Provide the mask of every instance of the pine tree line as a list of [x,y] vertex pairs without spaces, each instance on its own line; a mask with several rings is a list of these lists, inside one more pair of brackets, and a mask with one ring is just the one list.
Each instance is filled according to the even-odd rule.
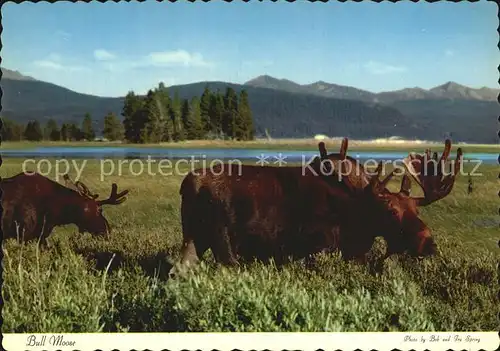
[[[84,117],[80,128],[76,123],[62,123],[60,127],[54,119],[49,119],[43,128],[38,120],[29,121],[26,125],[20,124],[8,119],[3,119],[2,136],[2,140],[9,141],[19,141],[23,140],[32,141],[40,141],[44,140],[55,141],[79,141],[86,140],[90,141],[94,140],[96,136],[91,116],[88,112]],[[123,140],[123,125],[114,113],[110,113],[104,117],[104,123],[103,136],[109,140]]]
[[189,100],[180,98],[177,90],[172,98],[168,90],[162,82],[157,88],[148,91],[146,97],[141,97],[131,91],[126,95],[122,112],[124,129],[124,137],[127,142],[138,143],[174,142],[183,140],[214,139],[252,140],[254,136],[254,128],[252,115],[247,92],[243,90],[238,96],[232,88],[228,87],[224,95],[219,91],[213,92],[206,86],[200,98],[196,96]]
[[[220,139],[243,140],[252,140],[254,136],[254,124],[247,91],[243,90],[238,94],[231,87],[227,87],[224,94],[219,91],[211,91],[207,85],[200,98],[196,96],[190,99],[180,99],[178,91],[171,97],[168,90],[162,82],[153,90],[149,90],[146,96],[142,97],[131,91],[126,95],[122,112],[124,118],[122,123],[113,113],[108,113],[104,118],[104,127],[101,134],[108,140],[122,140],[133,143],[146,143],[173,142],[187,140]],[[62,123],[60,127],[54,119],[49,119],[43,128],[38,121],[34,120],[23,125],[7,119],[3,119],[2,140],[13,141],[27,140],[32,141],[48,140],[53,141],[71,141],[94,140],[96,136],[91,115],[86,112],[80,127],[75,123]]]

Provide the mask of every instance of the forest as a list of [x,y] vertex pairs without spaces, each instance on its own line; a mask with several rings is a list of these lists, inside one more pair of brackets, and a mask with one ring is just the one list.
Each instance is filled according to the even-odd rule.
[[249,140],[254,139],[255,132],[252,114],[247,91],[242,90],[238,93],[229,86],[223,93],[219,90],[211,91],[207,85],[201,95],[189,98],[181,98],[177,90],[171,97],[169,89],[161,82],[155,89],[150,89],[145,96],[140,96],[131,91],[125,96],[120,119],[114,112],[108,112],[104,117],[104,127],[98,131],[99,119],[93,119],[90,113],[86,112],[80,125],[74,122],[65,122],[58,124],[56,120],[50,117],[43,126],[38,120],[31,120],[24,124],[8,119],[3,119],[2,140],[11,141],[19,141],[23,140],[32,141],[80,141],[84,140],[91,141],[100,135],[107,140],[114,141],[120,140],[130,143],[147,143],[174,142],[186,140],[212,139]]

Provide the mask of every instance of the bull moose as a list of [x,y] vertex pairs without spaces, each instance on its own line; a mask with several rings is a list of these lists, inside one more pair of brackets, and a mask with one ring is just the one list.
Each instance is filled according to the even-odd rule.
[[[447,196],[453,188],[456,176],[460,170],[463,153],[461,148],[457,148],[457,156],[452,169],[451,162],[449,173],[445,172],[445,164],[451,150],[451,140],[447,139],[441,158],[438,161],[438,155],[435,151],[431,159],[431,150],[427,149],[424,155],[410,153],[403,161],[404,168],[406,169],[399,192],[395,193],[390,192],[385,186],[387,182],[392,176],[394,171],[378,186],[373,187],[369,185],[378,174],[370,175],[357,160],[346,156],[347,144],[347,139],[344,139],[340,154],[327,154],[324,143],[319,144],[320,160],[328,160],[337,167],[346,167],[357,172],[343,170],[345,174],[349,175],[344,178],[351,192],[366,193],[376,195],[377,202],[382,202],[392,215],[388,218],[383,215],[370,216],[370,213],[377,213],[369,211],[361,218],[368,224],[366,231],[370,227],[377,231],[383,231],[383,236],[387,243],[387,256],[408,251],[414,255],[423,249],[427,246],[430,253],[435,253],[436,247],[431,237],[430,230],[427,226],[419,217],[418,207],[427,206]],[[410,196],[411,182],[407,173],[413,178],[423,191],[424,197],[414,197]],[[416,252],[411,247],[418,248]],[[343,160],[346,164],[341,164]],[[415,241],[412,245],[411,241]]]
[[73,183],[67,174],[64,177],[67,187],[37,173],[20,173],[12,177],[2,179],[1,186],[3,191],[2,202],[3,211],[2,226],[5,238],[17,238],[18,242],[25,242],[40,238],[39,242],[43,248],[47,246],[47,238],[56,226],[71,224],[75,224],[81,233],[86,231],[96,235],[107,235],[111,231],[109,223],[102,213],[102,205],[117,205],[124,202],[129,191],[127,189],[117,194],[117,185],[113,183],[109,198],[102,200],[97,200],[99,194],[92,194],[82,182]]
[[[182,199],[181,210],[183,237],[181,252],[181,265],[197,262],[207,250],[211,250],[217,262],[230,265],[243,261],[274,259],[280,263],[288,256],[300,258],[322,251],[340,250],[344,258],[362,259],[372,246],[376,236],[382,235],[388,243],[388,255],[408,251],[411,255],[420,257],[435,254],[436,246],[429,229],[418,216],[418,206],[427,205],[447,195],[451,190],[460,162],[462,151],[458,150],[454,174],[443,177],[443,170],[440,166],[436,174],[418,173],[413,161],[421,159],[416,156],[409,156],[403,165],[424,189],[425,198],[412,198],[409,193],[410,179],[405,173],[399,193],[391,193],[386,187],[394,172],[379,180],[382,163],[371,176],[362,166],[358,174],[344,172],[346,165],[359,166],[356,160],[347,156],[347,139],[343,140],[340,153],[328,155],[323,142],[319,144],[320,156],[306,167],[264,167],[245,165],[239,169],[234,165],[221,165],[213,169],[199,169],[189,173],[182,182],[180,192]],[[325,160],[330,160],[332,165],[340,164],[343,177],[334,177],[324,174]],[[452,143],[447,140],[442,159],[446,160]],[[170,274],[177,272],[175,266]]]

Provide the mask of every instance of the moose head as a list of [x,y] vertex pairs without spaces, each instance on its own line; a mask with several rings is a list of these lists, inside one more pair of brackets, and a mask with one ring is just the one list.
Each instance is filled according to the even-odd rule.
[[109,235],[111,232],[111,228],[108,221],[103,214],[102,207],[105,205],[118,205],[124,202],[129,191],[128,189],[117,194],[117,185],[113,182],[110,195],[107,199],[101,200],[96,200],[100,195],[91,193],[87,186],[79,180],[75,184],[66,173],[63,178],[64,178],[67,187],[77,192],[81,196],[77,205],[73,204],[69,210],[69,216],[74,223],[78,226],[80,233],[87,232],[96,235]]
[[[360,224],[358,230],[366,230],[372,232],[374,236],[380,233],[387,242],[387,251],[386,256],[406,252],[413,256],[422,257],[436,254],[438,250],[429,228],[419,217],[418,207],[429,205],[447,196],[452,189],[461,164],[462,150],[458,148],[453,170],[451,163],[449,173],[445,174],[445,164],[451,148],[451,141],[446,139],[444,151],[439,161],[437,153],[430,159],[430,149],[423,155],[410,154],[403,162],[404,168],[422,189],[424,193],[424,197],[412,197],[410,193],[411,183],[410,178],[405,171],[399,191],[394,193],[385,187],[394,175],[396,169],[392,170],[383,180],[379,179],[382,169],[382,162],[380,162],[374,174],[370,174],[355,159],[347,158],[347,140],[345,137],[339,154],[327,154],[324,143],[319,143],[320,161],[331,160],[339,167],[342,182],[356,201]],[[358,167],[359,173],[354,173],[352,165]],[[351,166],[351,173],[346,167]]]

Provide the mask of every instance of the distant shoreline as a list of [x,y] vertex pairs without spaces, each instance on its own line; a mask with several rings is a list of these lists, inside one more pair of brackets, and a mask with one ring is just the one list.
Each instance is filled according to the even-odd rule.
[[[241,142],[233,141],[203,140],[194,140],[171,143],[147,144],[134,144],[118,142],[97,141],[85,142],[56,142],[52,141],[32,142],[23,141],[19,142],[2,142],[0,146],[0,154],[2,149],[28,149],[42,147],[125,147],[144,148],[148,147],[159,148],[204,148],[208,149],[219,148],[229,148],[238,149],[243,148],[277,150],[316,150],[318,146],[319,141],[312,138],[302,139],[271,139],[273,140],[262,139]],[[379,150],[392,151],[405,150],[417,152],[421,152],[430,147],[433,151],[441,152],[444,145],[444,139],[442,142],[424,141],[400,140],[385,140],[381,139],[373,140],[353,140],[349,139],[349,150],[364,151],[372,151]],[[500,144],[475,144],[453,143],[451,148],[455,151],[457,147],[463,148],[464,152],[473,152],[496,153],[500,154]],[[341,143],[341,138],[322,140],[325,144],[329,152],[337,152]]]

